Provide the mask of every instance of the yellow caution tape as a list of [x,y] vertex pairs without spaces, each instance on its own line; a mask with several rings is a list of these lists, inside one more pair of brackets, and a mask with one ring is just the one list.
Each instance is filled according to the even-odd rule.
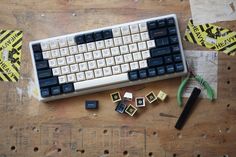
[[18,81],[20,74],[19,72],[20,68],[21,54],[22,44],[23,32],[18,30],[0,30],[0,80],[3,81],[15,82]]
[[221,51],[227,54],[228,55],[234,56],[236,51],[236,32],[231,31],[231,30],[220,27],[215,25],[210,24],[196,25],[196,27],[193,23],[192,19],[190,19],[188,23],[187,28],[185,34],[185,39],[190,42],[193,43],[197,44],[204,47],[218,51]]

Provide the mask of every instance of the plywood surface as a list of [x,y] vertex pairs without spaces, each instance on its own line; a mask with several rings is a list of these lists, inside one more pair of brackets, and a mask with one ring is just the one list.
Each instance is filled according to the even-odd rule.
[[[48,103],[39,103],[33,96],[33,72],[28,45],[29,41],[111,25],[173,13],[178,15],[181,34],[183,36],[187,22],[191,15],[188,0],[133,0],[94,1],[58,0],[45,0],[41,1],[35,0],[0,0],[0,28],[9,29],[18,29],[23,30],[24,34],[21,68],[21,77],[18,83],[0,82],[0,157],[27,157],[31,156],[38,157],[94,157],[103,156],[120,157],[124,156],[135,157],[227,157],[236,157],[236,67],[236,58],[227,56],[219,53],[218,82],[218,98],[214,103],[201,99],[183,129],[179,131],[174,128],[176,121],[182,110],[177,106],[176,93],[180,82],[180,78],[156,82],[130,87],[70,98]],[[165,91],[170,96],[166,103],[156,103],[138,111],[138,115],[131,117],[114,112],[115,107],[108,94],[117,90],[121,92],[130,91],[137,96],[142,96],[152,90],[157,93],[160,89]],[[98,99],[100,104],[98,111],[88,111],[84,109],[84,102],[88,99]],[[223,22],[217,24],[236,31],[236,21],[232,22]],[[184,49],[206,50],[206,49],[184,42]],[[160,113],[171,115],[173,117],[162,117]]]

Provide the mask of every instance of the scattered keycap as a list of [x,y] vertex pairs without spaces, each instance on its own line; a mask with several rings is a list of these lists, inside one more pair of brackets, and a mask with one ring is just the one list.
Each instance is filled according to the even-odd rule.
[[135,101],[136,107],[144,107],[145,105],[145,98],[143,97],[139,97],[135,98]]
[[129,92],[125,92],[124,97],[123,95],[124,100],[132,101],[133,99],[133,94]]
[[128,115],[132,116],[136,113],[137,109],[137,108],[130,104],[125,110],[125,111]]
[[164,101],[166,99],[167,95],[167,94],[160,90],[160,91],[157,96],[157,98],[161,100],[162,101]]
[[117,102],[121,101],[121,97],[119,92],[115,92],[110,94],[111,98],[111,99],[114,103]]
[[127,106],[126,107],[126,103],[125,105],[121,100],[120,103],[119,101],[115,109],[115,111],[116,111],[120,113],[124,113],[125,110]]
[[98,107],[98,101],[96,100],[86,100],[85,104],[85,108],[88,109],[97,109]]
[[150,92],[150,93],[145,96],[149,103],[152,103],[157,100],[157,97],[153,91]]

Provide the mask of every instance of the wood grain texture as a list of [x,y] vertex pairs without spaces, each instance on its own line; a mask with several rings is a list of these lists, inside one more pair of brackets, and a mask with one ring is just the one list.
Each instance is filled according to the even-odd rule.
[[[205,99],[200,101],[181,132],[174,128],[177,118],[159,116],[160,112],[178,117],[183,109],[177,107],[176,94],[181,78],[167,80],[87,95],[46,103],[39,103],[32,95],[32,88],[33,72],[28,45],[29,41],[106,26],[152,17],[173,13],[177,13],[182,37],[188,20],[191,16],[188,0],[115,0],[111,1],[93,0],[80,1],[72,0],[1,0],[0,7],[0,29],[18,29],[23,30],[24,34],[21,68],[21,77],[18,83],[10,83],[0,82],[0,157],[26,157],[30,156],[39,157],[92,157],[103,156],[120,157],[124,156],[135,157],[229,157],[236,156],[236,68],[236,57],[230,57],[220,52],[219,56],[218,79],[218,99],[212,103]],[[117,90],[121,92],[130,91],[137,96],[142,96],[151,91],[157,92],[162,90],[168,93],[168,100],[164,103],[156,103],[138,111],[138,115],[134,117],[120,115],[114,111],[115,107],[108,95]],[[98,99],[100,104],[98,111],[89,111],[84,109],[84,102],[88,99]],[[217,23],[219,25],[236,31],[236,21]],[[183,41],[184,49],[207,50],[207,49]]]

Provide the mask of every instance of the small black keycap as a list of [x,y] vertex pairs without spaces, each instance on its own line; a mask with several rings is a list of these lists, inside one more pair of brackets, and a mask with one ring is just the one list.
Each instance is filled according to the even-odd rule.
[[37,71],[38,74],[38,78],[41,79],[45,78],[52,77],[52,70],[51,69],[47,69],[45,70],[41,70]]
[[149,58],[148,61],[148,66],[150,67],[154,67],[159,66],[163,64],[163,58],[161,57],[157,58]]
[[96,100],[86,100],[85,104],[85,108],[88,109],[97,109],[98,107],[98,101]]
[[169,73],[173,73],[175,70],[173,65],[167,65],[166,68],[166,72]]
[[178,37],[176,36],[169,36],[169,38],[170,44],[174,44],[178,43]]
[[110,28],[109,30],[105,30],[103,31],[103,35],[104,39],[108,39],[113,38],[112,30]]
[[147,77],[147,70],[146,69],[143,69],[139,70],[139,75],[140,79],[148,78]]
[[42,88],[40,89],[41,93],[41,96],[44,97],[49,97],[50,96],[50,92],[49,88]]
[[179,72],[184,71],[184,67],[182,63],[177,63],[176,65],[175,63],[175,68],[177,72]]
[[172,53],[179,53],[180,52],[180,48],[179,45],[172,45],[171,47]]
[[164,56],[164,58],[165,64],[169,64],[173,62],[172,57],[173,56]]
[[180,54],[175,54],[177,55],[173,55],[174,61],[175,62],[181,62],[182,60],[182,58]]
[[177,32],[176,27],[169,27],[168,29],[168,33],[169,35],[173,35],[177,34]]
[[39,53],[34,53],[34,57],[35,61],[39,61],[44,59],[43,58],[42,53],[38,52]]
[[174,26],[175,25],[175,21],[174,18],[168,18],[166,21],[167,25],[170,26]]
[[151,21],[147,22],[147,24],[148,30],[152,30],[157,28],[157,26],[156,21]]
[[165,73],[165,69],[162,65],[161,67],[157,67],[156,69],[157,73],[157,75],[164,75]]
[[46,69],[49,67],[48,62],[47,60],[43,61],[40,61],[36,62],[36,66],[37,70]]
[[157,75],[155,68],[148,68],[147,73],[148,71],[148,76],[151,77],[153,77]]
[[53,86],[55,87],[51,87],[51,94],[53,95],[57,95],[61,94],[61,90],[60,86]]
[[121,101],[119,102],[118,103],[116,107],[115,110],[116,111],[120,113],[124,113],[125,109],[126,109],[126,105]]
[[95,31],[94,36],[95,41],[103,40],[103,37],[102,32],[96,32]]
[[130,81],[138,80],[139,79],[138,72],[136,71],[130,71],[129,73],[128,71],[128,76]]
[[166,22],[165,19],[160,19],[162,20],[157,20],[157,26],[158,28],[165,27],[166,26]]
[[156,57],[164,55],[167,55],[171,53],[170,47],[164,47],[160,48],[156,48],[150,49],[150,51],[151,57]]
[[167,29],[165,28],[160,28],[162,29],[157,29],[149,31],[150,40],[151,39],[153,39],[162,37],[167,35]]
[[79,35],[75,36],[75,41],[77,45],[86,43],[85,40],[85,36],[83,35]]
[[93,33],[88,33],[90,34],[85,34],[85,39],[86,43],[93,42],[94,40]]
[[62,87],[62,91],[63,93],[67,93],[74,92],[74,87],[73,83],[66,83],[68,84],[63,84]]
[[160,38],[156,39],[156,46],[159,47],[165,46],[169,45],[169,41],[168,37],[163,37],[165,38]]
[[58,78],[56,77],[52,77],[50,78],[44,79],[40,79],[39,82],[40,87],[45,87],[58,85]]
[[41,46],[39,42],[38,44],[33,44],[32,47],[34,53],[41,52],[42,52]]

